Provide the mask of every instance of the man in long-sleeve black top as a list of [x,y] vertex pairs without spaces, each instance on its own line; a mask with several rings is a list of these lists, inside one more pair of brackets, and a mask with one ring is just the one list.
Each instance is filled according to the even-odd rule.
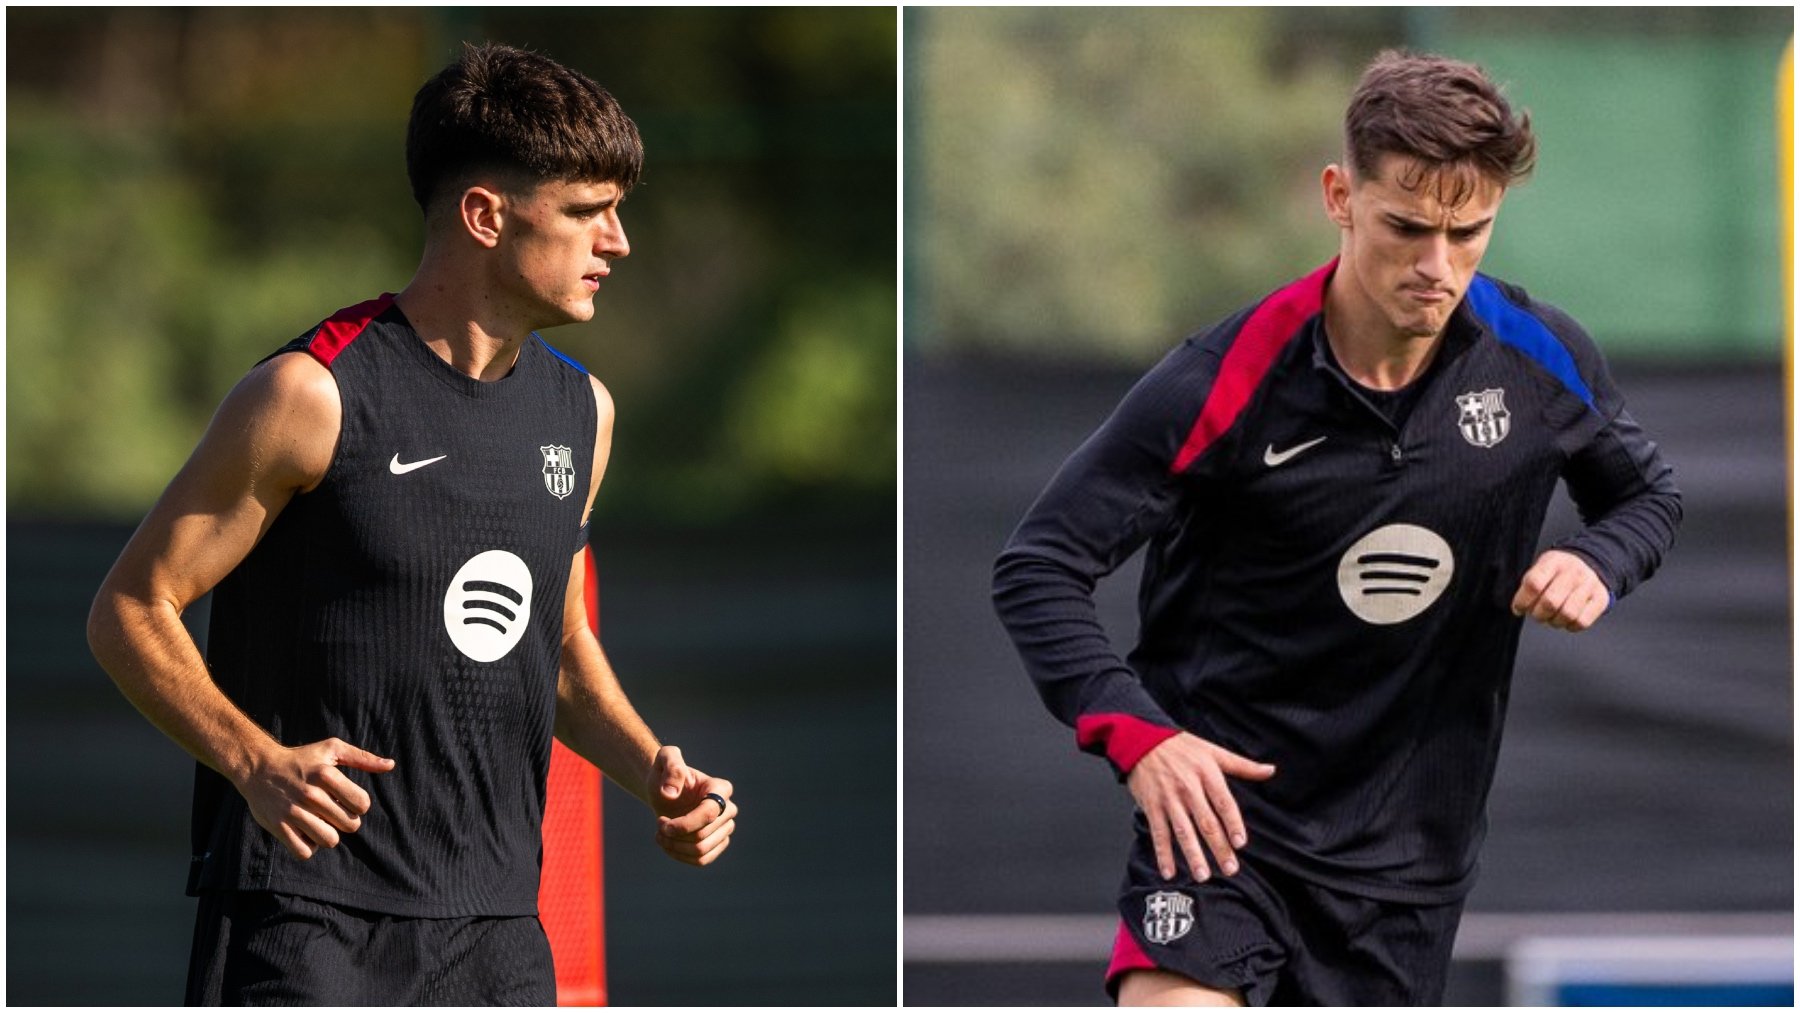
[[[1070,458],[1022,522],[995,566],[995,603],[1048,707],[1076,730],[1081,748],[1108,757],[1138,803],[1137,834],[1120,900],[1121,925],[1106,982],[1122,1003],[1439,1003],[1463,900],[1472,884],[1522,619],[1582,631],[1658,567],[1682,515],[1670,469],[1625,409],[1598,350],[1574,320],[1512,285],[1477,273],[1507,187],[1530,173],[1536,153],[1530,127],[1477,68],[1446,59],[1383,53],[1367,71],[1346,115],[1346,162],[1323,171],[1324,208],[1342,237],[1335,260],[1178,346],[1133,389],[1112,417]],[[1095,617],[1094,583],[1146,544],[1139,645],[1122,661]],[[1565,479],[1586,526],[1540,556],[1533,554],[1557,479]]]

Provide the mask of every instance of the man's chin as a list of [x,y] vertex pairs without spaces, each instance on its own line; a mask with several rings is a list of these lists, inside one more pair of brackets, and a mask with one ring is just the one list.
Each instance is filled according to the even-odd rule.
[[1405,319],[1393,321],[1394,332],[1405,339],[1432,339],[1441,334],[1447,323],[1447,317],[1442,319],[1432,316],[1413,315]]
[[579,300],[556,307],[546,307],[545,318],[535,325],[535,329],[544,329],[569,324],[587,322],[595,316],[595,309],[591,299]]

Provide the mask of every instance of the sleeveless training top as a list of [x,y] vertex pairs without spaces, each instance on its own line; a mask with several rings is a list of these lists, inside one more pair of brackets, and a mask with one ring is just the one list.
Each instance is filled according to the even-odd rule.
[[389,914],[428,917],[536,914],[543,807],[553,725],[565,594],[574,555],[586,544],[581,518],[590,482],[597,421],[594,395],[586,371],[532,335],[510,375],[484,383],[457,372],[429,349],[387,295],[342,311],[276,352],[309,352],[333,372],[342,400],[342,429],[328,472],[315,491],[295,495],[248,557],[215,590],[207,656],[214,680],[230,698],[285,746],[335,737],[397,762],[393,771],[376,774],[339,768],[373,798],[359,830],[303,862],[255,822],[230,782],[205,766],[197,767],[189,889],[266,889]]

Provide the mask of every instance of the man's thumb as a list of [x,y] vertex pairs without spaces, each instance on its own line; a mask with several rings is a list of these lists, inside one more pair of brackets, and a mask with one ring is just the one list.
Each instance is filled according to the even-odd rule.
[[658,754],[658,765],[661,770],[659,793],[665,798],[674,799],[679,797],[687,776],[687,771],[679,749],[673,746],[667,746]]

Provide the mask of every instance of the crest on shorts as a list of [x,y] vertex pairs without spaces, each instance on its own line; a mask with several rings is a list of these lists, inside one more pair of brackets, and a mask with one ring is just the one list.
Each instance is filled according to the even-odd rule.
[[573,465],[571,449],[565,446],[541,446],[539,449],[544,458],[543,476],[546,487],[550,493],[560,499],[565,498],[573,491],[575,483],[575,469]]
[[1473,446],[1491,448],[1503,440],[1510,431],[1510,414],[1503,403],[1504,390],[1496,388],[1462,394],[1456,398],[1459,411],[1458,425],[1463,436]]
[[1167,944],[1186,935],[1194,927],[1193,908],[1194,900],[1183,893],[1175,891],[1159,891],[1146,898],[1143,927],[1145,936],[1152,943]]

